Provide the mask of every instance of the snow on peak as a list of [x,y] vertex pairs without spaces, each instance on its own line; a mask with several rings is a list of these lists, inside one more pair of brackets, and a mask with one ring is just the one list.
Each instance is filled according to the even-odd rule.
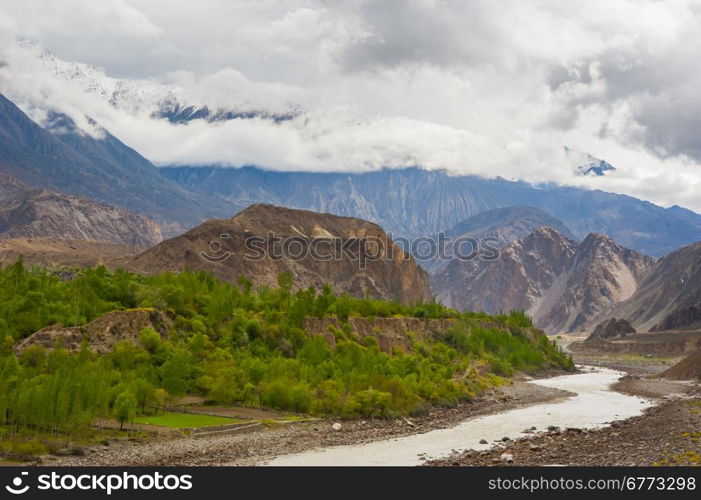
[[611,164],[588,153],[575,150],[566,146],[565,147],[565,152],[566,156],[571,163],[574,169],[576,175],[583,176],[604,176],[608,173],[617,170]]
[[119,110],[132,115],[144,115],[168,120],[175,123],[182,123],[197,119],[203,119],[211,122],[238,119],[260,118],[281,121],[292,118],[299,114],[299,109],[289,106],[279,112],[263,110],[244,101],[237,103],[234,95],[231,103],[222,108],[188,96],[187,90],[179,86],[146,79],[115,78],[109,75],[101,68],[87,64],[63,60],[33,40],[21,36],[3,44],[14,57],[0,53],[0,60],[9,59],[9,64],[20,62],[24,70],[29,64],[44,77],[52,77],[75,86],[86,94],[95,96]]

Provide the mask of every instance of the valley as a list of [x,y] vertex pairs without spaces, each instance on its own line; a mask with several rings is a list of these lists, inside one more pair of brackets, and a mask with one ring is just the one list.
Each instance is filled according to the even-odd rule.
[[[44,458],[44,463],[54,465],[207,465],[226,466],[365,465],[496,466],[523,465],[697,465],[701,449],[696,432],[700,423],[701,386],[628,375],[617,381],[624,373],[609,369],[584,367],[581,373],[534,380],[520,380],[450,410],[435,410],[425,416],[402,419],[356,421],[324,419],[273,424],[270,420],[263,426],[243,425],[240,431],[221,431],[199,437],[158,436],[139,442],[121,442],[89,449],[86,457]],[[595,413],[590,410],[594,403],[599,410]]]
[[127,117],[166,133],[213,130],[223,133],[239,126],[305,127],[312,115],[291,104],[272,110],[218,106],[185,100],[173,86],[109,77],[96,67],[68,63],[39,50],[41,65],[100,103],[94,116],[0,93],[0,460],[12,464],[89,466],[244,465],[699,465],[701,415],[701,215],[678,205],[662,206],[614,191],[620,169],[595,156],[564,147],[569,182],[531,182],[400,162],[363,169],[306,171],[293,162],[279,169],[245,163],[160,162],[142,155],[98,122]]

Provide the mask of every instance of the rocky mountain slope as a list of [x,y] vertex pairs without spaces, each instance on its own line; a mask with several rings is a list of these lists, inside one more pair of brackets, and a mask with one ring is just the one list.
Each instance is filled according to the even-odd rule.
[[615,308],[612,314],[618,317],[627,319],[639,331],[693,328],[701,328],[701,241],[680,249],[659,260],[639,286],[637,292],[626,301]]
[[[489,251],[483,247],[502,248],[513,241],[523,238],[540,228],[549,227],[554,229],[569,239],[575,240],[576,238],[569,229],[560,221],[543,211],[536,208],[516,206],[485,211],[467,219],[447,230],[444,234],[445,244],[438,243],[442,248],[442,252],[438,258],[425,260],[416,255],[418,262],[430,273],[435,273],[445,268],[457,251],[462,256],[468,255],[474,250],[473,245],[475,240],[483,251]],[[436,236],[434,240],[439,243],[440,238]]]
[[476,259],[471,261],[452,260],[443,271],[431,277],[432,288],[438,299],[457,309],[480,310],[493,313],[515,309],[525,310],[534,318],[535,324],[549,332],[585,331],[591,329],[599,318],[618,303],[631,297],[654,262],[651,258],[617,244],[607,237],[599,234],[590,234],[580,245],[550,228],[541,228],[530,235],[503,248],[498,259],[489,261]]
[[665,208],[628,196],[600,191],[552,185],[534,186],[528,183],[463,175],[452,175],[444,171],[429,171],[418,168],[390,169],[356,174],[334,173],[274,172],[251,167],[237,168],[212,167],[174,167],[161,169],[162,174],[188,188],[241,204],[266,203],[361,218],[375,222],[394,235],[413,237],[431,235],[447,230],[475,215],[492,209],[519,206],[534,207],[556,217],[581,241],[592,231],[606,234],[621,244],[647,255],[662,256],[684,245],[701,240],[701,215],[684,209]]
[[166,233],[173,234],[213,216],[239,211],[240,206],[190,191],[161,176],[160,171],[147,160],[103,129],[101,137],[93,137],[78,130],[69,118],[62,115],[51,114],[47,130],[39,126],[10,101],[0,94],[0,173],[11,177],[32,188],[45,189],[81,196],[139,212],[153,218],[163,226]]
[[[253,205],[230,219],[208,221],[180,236],[163,242],[134,259],[129,265],[139,272],[180,271],[186,268],[209,271],[222,280],[233,282],[240,276],[246,276],[257,286],[274,286],[280,273],[291,272],[295,289],[312,286],[320,288],[329,283],[336,292],[347,292],[356,296],[368,295],[384,299],[396,299],[406,303],[430,300],[427,274],[414,262],[413,258],[398,248],[378,225],[358,219],[265,205]],[[366,245],[363,239],[373,240]]]
[[24,185],[12,178],[4,174],[0,174],[0,201],[4,200],[21,193],[27,189]]
[[588,331],[598,319],[615,305],[629,298],[634,294],[642,280],[656,260],[619,245],[606,235],[592,233],[578,246],[572,265],[554,286],[547,290],[540,299],[535,302],[529,311],[533,316],[539,326],[549,331]]
[[513,242],[502,249],[499,258],[493,261],[476,259],[468,261],[451,260],[444,270],[431,277],[432,289],[438,300],[451,307],[462,309],[495,313],[515,309],[527,310],[554,284],[558,277],[567,272],[574,260],[577,244],[550,228],[540,228],[525,238]]
[[135,212],[119,209],[106,204],[71,195],[66,195],[44,190],[31,190],[16,181],[5,176],[0,178],[0,239],[27,238],[54,238],[70,240],[83,240],[146,248],[159,243],[162,239],[160,227],[153,221]]

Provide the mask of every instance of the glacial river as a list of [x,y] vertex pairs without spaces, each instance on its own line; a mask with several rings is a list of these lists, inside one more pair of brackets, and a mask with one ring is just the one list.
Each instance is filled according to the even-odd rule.
[[[538,385],[570,391],[576,395],[569,398],[469,419],[451,428],[430,431],[425,433],[356,445],[338,446],[281,456],[269,461],[267,465],[285,466],[328,465],[353,466],[408,466],[422,464],[421,455],[430,459],[449,456],[453,450],[486,449],[492,446],[494,441],[507,436],[513,439],[524,435],[523,430],[535,425],[539,432],[552,425],[561,427],[594,428],[603,426],[612,421],[628,418],[639,414],[653,403],[644,399],[612,391],[609,387],[625,374],[611,369],[584,367],[585,372],[529,382]],[[479,444],[485,438],[490,444]]]

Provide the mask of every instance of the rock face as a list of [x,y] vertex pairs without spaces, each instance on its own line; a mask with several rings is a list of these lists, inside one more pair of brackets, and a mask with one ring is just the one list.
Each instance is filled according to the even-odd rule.
[[575,259],[570,269],[562,276],[557,284],[546,291],[541,299],[537,301],[529,311],[536,320],[536,324],[547,331],[558,332],[590,331],[599,319],[616,305],[632,296],[656,260],[617,244],[606,236],[599,234],[591,234],[577,247]]
[[207,270],[223,281],[235,282],[239,276],[246,276],[257,286],[275,286],[279,273],[288,272],[293,275],[293,284],[296,289],[312,286],[320,288],[328,284],[338,293],[346,292],[355,296],[370,296],[409,303],[431,299],[427,274],[406,254],[394,244],[379,226],[363,220],[265,205],[253,205],[231,219],[209,221],[178,237],[165,241],[134,259],[130,265],[137,271],[149,273],[162,271]]
[[11,177],[0,173],[0,201],[3,201],[14,196],[26,191],[26,187]]
[[588,340],[599,339],[610,339],[624,337],[630,334],[635,334],[636,331],[626,320],[613,318],[598,324],[588,339]]
[[624,248],[601,234],[591,234],[579,245],[550,228],[542,228],[502,249],[501,254],[496,260],[451,261],[444,271],[431,277],[432,287],[438,298],[452,307],[494,313],[521,308],[534,318],[535,325],[549,332],[587,331],[593,327],[596,320],[618,303],[632,296],[641,280],[655,261],[634,251]]
[[432,288],[438,300],[453,308],[494,313],[516,309],[528,310],[543,293],[554,284],[557,278],[568,270],[572,264],[577,246],[575,242],[566,238],[551,228],[542,228],[522,239],[512,243],[503,248],[498,260],[486,261],[477,259],[468,261],[451,260],[443,271],[433,276],[431,280]]
[[680,249],[659,260],[644,280],[635,294],[612,311],[615,316],[625,318],[640,331],[697,328],[701,328],[701,241]]
[[[162,241],[161,229],[154,221],[134,212],[116,208],[106,204],[70,195],[66,195],[44,190],[16,190],[2,201],[0,208],[0,239],[27,238],[56,238],[70,240],[84,240],[147,248]],[[0,187],[5,184],[0,177]],[[17,185],[9,184],[11,188]]]
[[50,349],[59,345],[72,352],[80,351],[84,340],[88,343],[90,350],[100,353],[108,353],[117,342],[124,341],[138,343],[141,330],[145,328],[151,328],[165,337],[172,327],[172,320],[161,311],[146,309],[126,311],[117,311],[108,313],[81,327],[64,327],[60,325],[49,326],[35,333],[18,343],[15,347],[16,351],[20,352],[30,346],[37,345]]
[[418,263],[432,274],[436,273],[444,269],[455,252],[455,242],[464,241],[464,247],[457,250],[463,255],[468,254],[474,249],[467,239],[471,239],[480,243],[484,246],[488,245],[495,248],[501,248],[512,242],[523,238],[540,228],[550,227],[571,240],[577,239],[573,233],[560,221],[549,214],[539,209],[531,207],[516,206],[485,211],[467,219],[446,231],[443,235],[451,240],[443,245],[442,257],[429,260],[422,260],[417,256]]
[[652,327],[650,331],[662,331],[676,329],[697,328],[701,328],[701,304],[700,304],[686,308],[679,308],[668,314],[662,322]]

